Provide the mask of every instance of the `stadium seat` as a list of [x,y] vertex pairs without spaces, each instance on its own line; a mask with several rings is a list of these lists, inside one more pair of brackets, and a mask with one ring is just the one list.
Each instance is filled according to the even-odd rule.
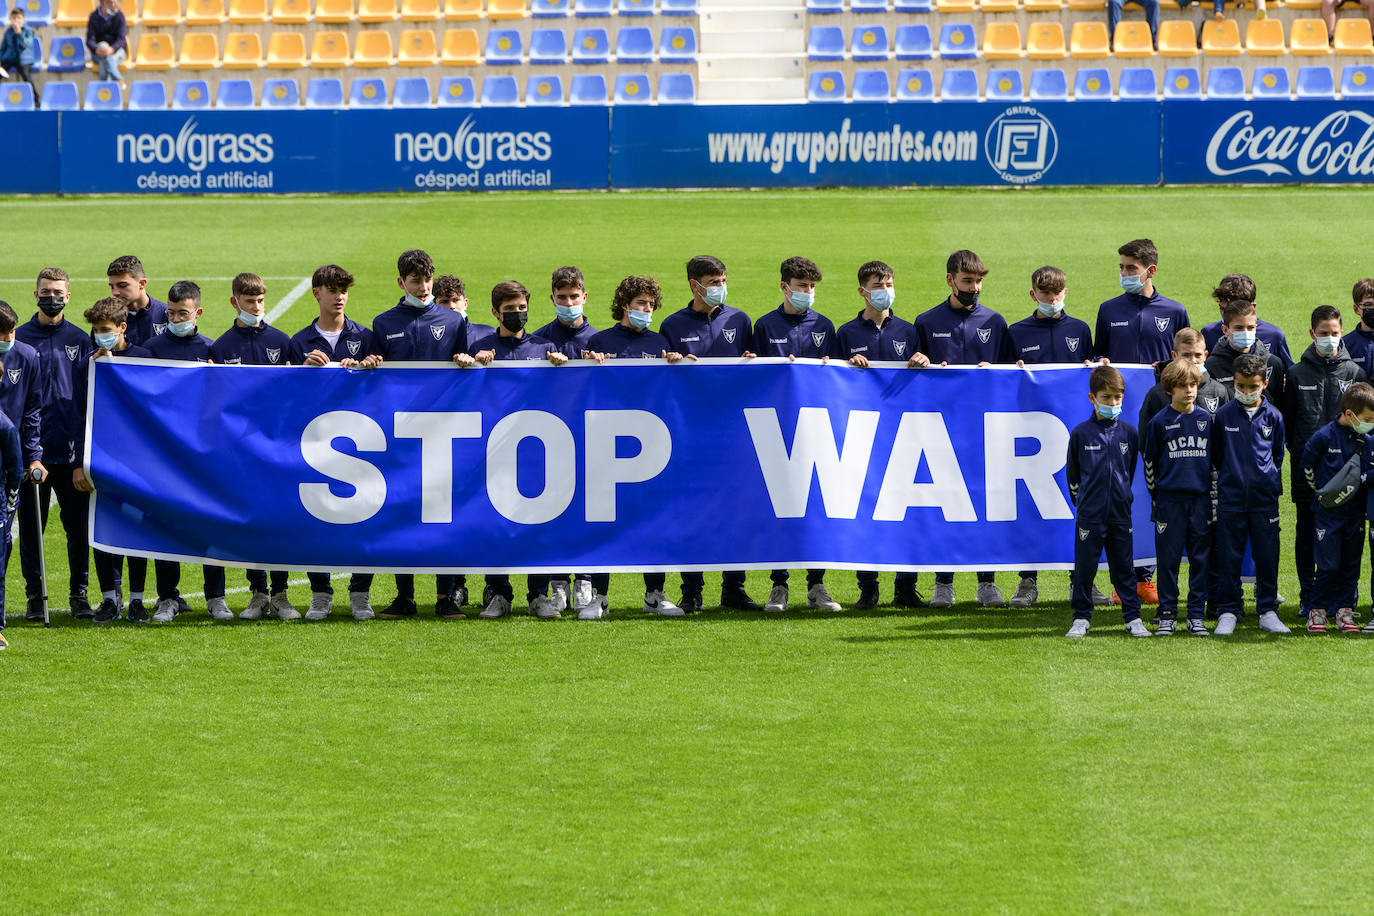
[[208,81],[200,79],[177,80],[174,86],[171,106],[173,110],[202,110],[211,108],[211,96]]
[[969,14],[973,12],[975,8],[974,0],[936,0],[935,7],[937,12],[943,15],[954,14]]
[[875,15],[882,15],[888,13],[888,4],[887,0],[849,0],[850,12],[854,14]]
[[1197,56],[1199,51],[1197,30],[1192,22],[1184,20],[1166,20],[1160,23],[1158,38],[1158,51],[1161,56],[1176,58],[1192,58]]
[[561,78],[556,75],[532,75],[527,79],[524,97],[525,106],[561,106],[563,102],[563,90]]
[[344,96],[342,83],[340,79],[332,77],[315,77],[308,80],[306,91],[305,105],[306,109],[344,109]]
[[0,111],[31,111],[34,107],[34,99],[32,85],[25,82],[19,82],[0,88]]
[[52,73],[80,72],[85,69],[86,55],[84,40],[77,36],[58,36],[53,39],[48,51],[46,71]]
[[222,79],[217,85],[214,107],[218,109],[254,109],[254,92],[251,80],[242,78]]
[[162,71],[174,69],[175,55],[171,35],[166,33],[152,33],[144,31],[139,37],[135,59],[136,68],[141,71]]
[[[49,82],[44,85],[41,97],[40,110],[49,111],[73,111],[79,108],[77,87],[75,83],[63,82]],[[31,89],[30,85],[24,82],[23,86]]]
[[1197,67],[1166,67],[1163,84],[1163,99],[1202,99],[1201,80]]
[[1138,21],[1122,21],[1117,23],[1112,48],[1113,54],[1118,58],[1142,58],[1154,56],[1155,52],[1149,27],[1146,23]]
[[165,83],[161,80],[135,80],[129,84],[128,110],[166,110],[169,103]]
[[26,14],[26,24],[35,29],[48,27],[52,24],[53,14],[50,0],[24,0],[23,4]]
[[648,64],[653,62],[654,50],[653,36],[649,28],[640,26],[618,28],[616,46],[616,63],[621,64]]
[[348,104],[349,108],[387,108],[387,93],[385,80],[379,77],[363,77],[353,79],[351,84]]
[[972,26],[966,23],[948,23],[941,26],[939,42],[939,53],[941,58],[954,60],[973,59],[977,57],[977,48],[975,36]]
[[[1328,56],[1333,52],[1325,22],[1319,18],[1293,19],[1290,28],[1289,40],[1291,53],[1297,56]],[[1364,20],[1366,27],[1368,27],[1368,20]]]
[[424,77],[399,77],[394,81],[392,104],[392,108],[427,108],[431,107],[430,87],[428,79]]
[[221,66],[228,70],[255,70],[263,66],[264,60],[260,34],[256,31],[240,30],[229,32],[226,42],[224,56]]
[[994,68],[988,71],[985,83],[985,96],[988,100],[1005,101],[1021,101],[1024,96],[1024,89],[1022,76],[1019,70]]
[[433,31],[426,29],[413,29],[403,31],[399,40],[397,64],[400,67],[432,67],[437,61],[437,48]]
[[1334,99],[1336,94],[1333,75],[1330,67],[1326,65],[1299,66],[1296,78],[1295,90],[1297,99]]
[[1290,82],[1288,73],[1285,67],[1279,66],[1256,67],[1252,76],[1251,94],[1255,98],[1277,98],[1286,99],[1290,97]]
[[945,101],[977,101],[979,88],[976,70],[952,68],[942,71],[940,83],[940,100]]
[[895,35],[895,57],[899,60],[928,60],[933,58],[933,44],[929,26],[924,23],[913,24],[905,23],[897,27]]
[[652,100],[648,76],[643,74],[621,74],[616,77],[613,99],[615,104],[650,104]]
[[[271,18],[273,25],[285,25],[308,24],[311,19],[311,9],[310,0],[273,0]],[[275,38],[275,31],[271,37]]]
[[476,98],[473,80],[470,76],[446,76],[441,78],[436,96],[436,104],[441,107],[473,107],[476,103]]
[[978,10],[984,14],[995,13],[1016,13],[1019,8],[1018,0],[979,0],[978,5]]
[[1059,68],[1038,68],[1031,72],[1029,84],[1029,98],[1033,101],[1068,101],[1068,89],[1067,76],[1064,70]]
[[262,107],[277,109],[297,109],[301,107],[301,102],[298,84],[294,78],[270,78],[264,81],[262,92]]
[[471,21],[483,18],[482,0],[444,0],[444,9],[443,16],[446,21]]
[[88,82],[85,91],[83,110],[120,110],[123,106],[122,94],[118,81],[96,81]]
[[[54,23],[58,28],[65,29],[85,28],[88,18],[93,6],[88,0],[59,0]],[[126,22],[129,18],[131,10],[125,10]]]
[[893,0],[894,12],[899,13],[927,13],[932,11],[933,7],[932,0]]
[[606,105],[608,97],[608,91],[604,75],[598,73],[592,74],[580,73],[573,76],[570,84],[569,105]]
[[378,24],[395,22],[397,18],[396,0],[358,0],[357,22],[368,24]]
[[610,47],[607,29],[597,27],[575,29],[572,47],[572,59],[574,64],[605,64],[609,62]]
[[525,0],[488,0],[487,7],[488,18],[494,20],[506,20],[523,19],[528,17],[528,13],[525,7]]
[[1063,6],[1062,0],[1025,0],[1023,7],[1027,13],[1038,12],[1058,12],[1062,10]]
[[808,37],[808,59],[814,61],[842,61],[844,57],[843,31],[840,27],[830,26],[811,26]]
[[1218,21],[1209,20],[1204,23],[1202,31],[1202,51],[1205,56],[1214,57],[1238,56],[1242,54],[1239,29],[1235,20]]
[[1206,92],[1207,98],[1226,99],[1243,99],[1245,95],[1245,85],[1243,72],[1239,66],[1217,66],[1208,69]]
[[532,0],[531,7],[531,14],[533,18],[565,18],[571,13],[571,0]]
[[1068,56],[1062,24],[1058,22],[1036,22],[1028,27],[1026,57],[1033,60],[1062,60]]
[[267,55],[267,68],[272,69],[299,69],[308,66],[307,52],[303,33],[274,30],[270,36]]
[[880,61],[887,60],[889,56],[889,45],[887,31],[882,25],[856,27],[853,31],[851,38],[850,53],[851,59],[855,61]]
[[1015,22],[989,22],[984,27],[982,53],[984,58],[990,60],[999,60],[1020,59],[1022,55],[1020,28]]
[[853,79],[852,95],[853,101],[871,101],[888,102],[891,97],[891,88],[889,76],[885,70],[877,69],[860,69],[855,71]]
[[[523,52],[522,35],[517,29],[492,28],[487,33],[484,58],[486,65],[517,65],[521,63]],[[484,83],[484,99],[486,92]]]
[[697,42],[695,29],[689,26],[668,26],[663,28],[659,38],[658,55],[660,63],[688,63],[695,62],[697,54]]
[[141,22],[146,27],[173,27],[181,24],[183,20],[180,0],[144,0],[141,16]]
[[660,16],[698,16],[698,5],[697,0],[660,0]]
[[196,71],[218,69],[220,65],[217,33],[212,32],[187,32],[182,39],[178,68],[182,70]]
[[222,25],[226,20],[223,0],[186,0],[186,11],[183,22],[189,27],[210,27]]
[[1107,5],[1106,0],[1067,0],[1067,7],[1070,11],[1079,12],[1100,12],[1105,10]]
[[1371,26],[1367,19],[1342,18],[1337,21],[1333,46],[1337,55],[1374,56],[1374,44],[1371,40]]
[[354,0],[316,0],[315,11],[315,19],[316,23],[337,24],[345,24],[353,22],[355,18],[354,7]]
[[1110,100],[1112,96],[1112,85],[1109,71],[1104,68],[1080,68],[1075,72],[1074,99],[1101,99]]
[[621,16],[654,16],[654,0],[617,0],[617,13]]
[[1158,95],[1156,76],[1152,69],[1144,67],[1126,67],[1120,71],[1118,85],[1118,97],[1123,100],[1136,99],[1156,99]]
[[[342,69],[348,66],[350,58],[347,35],[341,31],[321,31],[315,33],[312,40],[310,60],[309,66],[314,69]],[[307,86],[307,98],[306,107],[311,107],[309,99],[309,90]]]
[[476,66],[480,61],[478,33],[475,29],[467,28],[447,29],[444,34],[440,62],[444,66]]
[[1286,52],[1282,23],[1279,19],[1250,20],[1247,26],[1245,36],[1245,52],[1252,56],[1283,56]]
[[483,80],[482,86],[481,103],[482,107],[502,107],[517,106],[519,102],[518,87],[514,76],[486,76]]
[[934,97],[934,81],[929,70],[923,69],[904,69],[899,72],[896,82],[896,97],[898,101],[931,101]]
[[1106,26],[1103,22],[1081,20],[1074,22],[1070,37],[1070,55],[1077,59],[1099,59],[1111,57]]
[[440,21],[443,17],[443,12],[440,0],[401,0],[401,10],[400,17],[403,22],[420,23],[431,23]]
[[574,0],[574,16],[581,18],[597,18],[610,16],[613,8],[611,0]]
[[567,62],[568,53],[566,32],[559,28],[537,28],[532,31],[530,38],[529,61],[530,65],[561,65]]
[[808,100],[819,102],[844,102],[846,94],[846,88],[843,73],[838,70],[814,70],[810,73],[808,85]]
[[230,0],[229,5],[228,23],[235,25],[260,25],[270,20],[270,13],[267,0]]
[[691,73],[668,72],[660,74],[657,85],[657,93],[656,97],[659,104],[691,104],[695,102],[695,83]]
[[354,68],[389,68],[395,64],[390,33],[384,29],[361,30],[357,36],[352,63]]
[[1374,66],[1364,65],[1345,65],[1342,70],[1341,91],[1342,98],[1354,98],[1365,99],[1374,98]]

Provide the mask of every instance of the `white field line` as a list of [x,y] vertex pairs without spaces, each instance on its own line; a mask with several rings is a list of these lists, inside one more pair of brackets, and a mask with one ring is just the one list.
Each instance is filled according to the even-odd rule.
[[266,322],[270,325],[274,325],[277,319],[287,312],[311,287],[311,277],[304,278],[283,297],[266,315]]

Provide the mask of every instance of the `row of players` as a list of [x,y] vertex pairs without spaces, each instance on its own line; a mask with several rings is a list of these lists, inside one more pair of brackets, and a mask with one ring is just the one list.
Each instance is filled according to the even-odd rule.
[[[86,599],[85,499],[90,487],[80,468],[84,360],[107,353],[232,363],[377,366],[384,361],[451,360],[465,367],[497,359],[660,356],[672,360],[710,356],[840,357],[862,367],[870,360],[906,360],[909,365],[1070,362],[1080,360],[1157,363],[1185,353],[1211,370],[1200,399],[1208,409],[1221,406],[1233,386],[1228,363],[1249,352],[1265,359],[1270,399],[1282,405],[1295,435],[1316,430],[1334,409],[1331,392],[1365,376],[1350,354],[1367,363],[1374,354],[1374,328],[1363,323],[1342,341],[1339,311],[1314,313],[1309,351],[1293,365],[1282,330],[1257,318],[1255,284],[1243,275],[1227,275],[1214,291],[1222,319],[1194,333],[1185,307],[1154,288],[1159,254],[1150,239],[1138,239],[1118,248],[1122,295],[1100,304],[1095,332],[1065,311],[1066,279],[1062,271],[1046,266],[1032,276],[1033,313],[1012,325],[979,301],[986,269],[973,251],[955,251],[947,261],[948,298],[910,323],[895,315],[893,270],[877,260],[861,266],[858,277],[862,311],[839,329],[813,308],[821,271],[806,258],[790,258],[780,266],[781,305],[755,321],[726,303],[726,265],[712,256],[697,256],[686,264],[691,303],[648,330],[662,299],[659,284],[647,277],[627,277],[616,291],[610,328],[597,332],[585,316],[586,286],[575,267],[555,270],[550,286],[557,319],[533,334],[528,332],[529,294],[519,283],[499,283],[491,293],[495,329],[467,321],[467,299],[460,279],[435,275],[433,261],[424,251],[408,250],[397,259],[401,301],[366,328],[345,316],[352,275],[333,264],[318,269],[311,283],[321,316],[291,338],[264,323],[266,287],[255,275],[241,274],[232,287],[233,326],[214,342],[199,333],[200,289],[188,280],[172,285],[166,304],[150,297],[142,264],[133,256],[118,257],[107,269],[111,294],[88,313],[94,327],[90,336],[63,320],[69,294],[66,274],[55,267],[41,271],[35,292],[39,313],[20,328],[12,309],[0,307],[0,349],[8,368],[0,382],[0,405],[20,427],[25,465],[49,474],[36,501],[26,490],[20,500],[21,559],[31,615],[40,586],[34,514],[55,490],[68,542],[71,605],[76,616],[115,620],[122,609],[122,561],[108,555],[95,556],[103,600],[94,611]],[[527,590],[532,613],[552,617],[571,605],[583,617],[604,614],[605,577],[586,575],[569,584],[536,577]],[[286,575],[248,571],[252,596],[245,616],[297,616],[286,596]],[[1299,503],[1298,562],[1305,610],[1313,577],[1310,490],[1295,477],[1292,493]],[[681,607],[663,597],[663,576],[646,576],[646,608],[671,615],[702,606],[702,574],[685,573]],[[179,568],[159,562],[156,619],[169,620],[186,607],[177,591]],[[436,613],[459,617],[468,593],[463,576],[440,577]],[[507,614],[514,594],[508,580],[492,576],[484,597],[486,617]],[[206,598],[212,616],[228,619],[223,568],[206,568]],[[130,558],[130,619],[144,619],[145,562]],[[758,609],[743,588],[743,573],[725,573],[721,598],[723,607]],[[401,576],[396,600],[378,616],[392,618],[415,614],[413,578]],[[372,617],[367,592],[370,576],[357,576],[350,582],[350,606],[356,618]],[[327,575],[313,574],[311,618],[327,615],[332,597]],[[898,574],[894,599],[899,606],[923,606],[914,574]],[[838,610],[816,569],[807,572],[808,604]],[[1024,571],[1011,605],[1028,607],[1038,597],[1035,571]],[[766,610],[787,607],[787,570],[776,570]],[[978,600],[985,605],[1006,604],[990,573],[979,575]],[[933,607],[954,603],[952,574],[937,574]],[[861,607],[879,603],[876,574],[860,573]],[[1356,312],[1374,303],[1374,280],[1355,287]],[[1136,594],[1154,601],[1154,585],[1141,583]],[[1157,409],[1163,395],[1150,393]]]

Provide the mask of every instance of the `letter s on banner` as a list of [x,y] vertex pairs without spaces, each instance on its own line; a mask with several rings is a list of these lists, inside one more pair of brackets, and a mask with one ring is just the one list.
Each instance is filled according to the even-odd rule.
[[328,483],[300,483],[299,498],[304,508],[314,517],[328,523],[341,525],[354,524],[370,519],[382,508],[386,497],[386,482],[383,473],[368,461],[336,451],[332,445],[334,438],[350,439],[359,451],[386,452],[386,434],[373,419],[361,413],[350,411],[332,411],[316,417],[307,424],[301,436],[301,455],[315,471],[356,488],[352,496],[336,496]]

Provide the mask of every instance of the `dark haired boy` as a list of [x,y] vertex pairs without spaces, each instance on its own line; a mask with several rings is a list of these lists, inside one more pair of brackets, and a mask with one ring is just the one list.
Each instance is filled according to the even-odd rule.
[[465,347],[470,346],[478,340],[495,331],[494,327],[473,322],[468,315],[469,300],[466,295],[465,282],[455,275],[440,275],[433,278],[432,293],[435,303],[462,316],[467,322]]
[[[1238,301],[1257,302],[1257,287],[1249,276],[1242,274],[1229,274],[1222,278],[1212,292],[1212,297],[1217,301],[1219,313],[1223,312],[1227,302]],[[1285,371],[1293,362],[1285,335],[1282,329],[1257,317],[1254,331],[1258,340],[1283,363]],[[1220,319],[1202,328],[1201,333],[1207,348],[1214,351],[1218,340],[1224,335],[1225,315],[1220,313]]]
[[1230,392],[1233,386],[1231,369],[1237,357],[1244,354],[1253,354],[1265,360],[1268,385],[1265,396],[1274,403],[1282,405],[1283,401],[1286,367],[1282,360],[1269,351],[1266,344],[1257,337],[1257,309],[1253,302],[1241,299],[1222,303],[1222,333],[1205,364],[1208,374]]
[[1352,289],[1353,311],[1359,319],[1357,324],[1342,340],[1351,358],[1368,377],[1374,376],[1374,278],[1364,278],[1356,281]]
[[588,349],[587,343],[597,331],[587,319],[584,314],[587,297],[584,278],[580,270],[572,265],[557,268],[552,274],[550,299],[555,309],[555,320],[538,329],[534,334],[550,341],[569,359],[581,358],[584,351]]
[[151,297],[146,290],[148,281],[140,260],[135,255],[126,255],[115,259],[107,266],[107,279],[111,296],[125,305],[127,311],[125,336],[132,345],[144,345],[150,340],[164,332],[168,321],[166,304]]
[[1160,294],[1153,283],[1158,269],[1158,251],[1150,239],[1136,239],[1119,247],[1119,280],[1124,294],[1100,303],[1094,335],[1095,354],[1116,363],[1137,363],[1154,364],[1168,359],[1171,343],[1178,330],[1191,325],[1186,309],[1179,303]]

